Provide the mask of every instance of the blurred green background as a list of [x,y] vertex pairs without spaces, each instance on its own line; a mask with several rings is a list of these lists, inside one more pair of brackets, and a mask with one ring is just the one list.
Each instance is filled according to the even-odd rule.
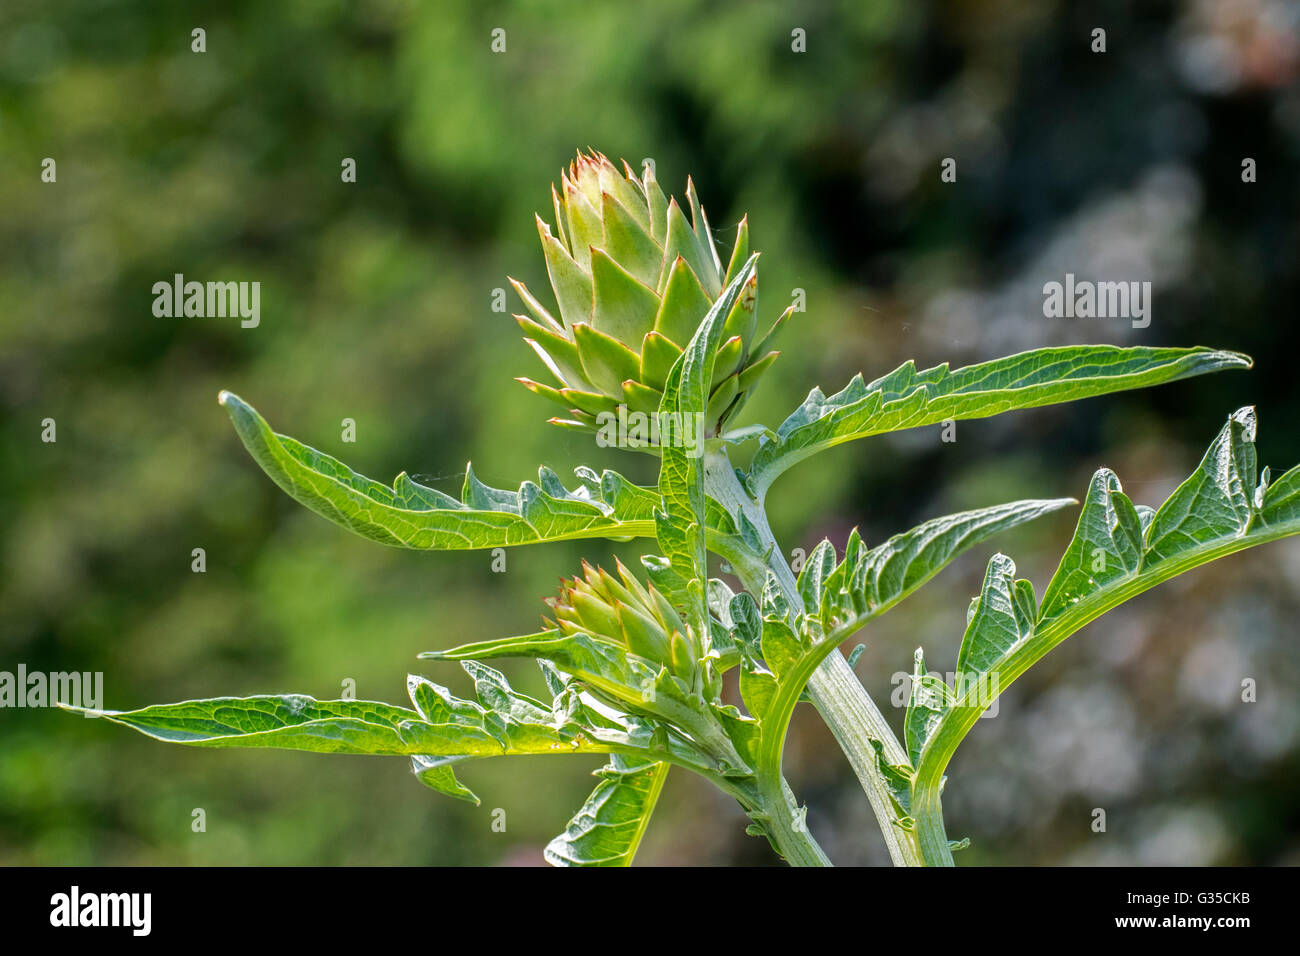
[[[455,494],[469,458],[484,481],[511,488],[545,462],[564,474],[585,463],[651,481],[654,463],[545,426],[552,408],[510,381],[540,370],[509,317],[489,307],[508,274],[546,288],[532,217],[577,146],[657,164],[660,182],[680,196],[690,173],[723,241],[748,211],[768,319],[802,287],[809,307],[784,333],[784,354],[743,418],[775,424],[816,384],[833,392],[861,369],[869,379],[907,361],[962,364],[1041,345],[1088,341],[1229,347],[1254,354],[1256,369],[958,426],[955,444],[931,428],[842,447],[792,471],[770,495],[776,534],[789,550],[860,527],[873,542],[934,514],[1022,497],[1079,495],[1096,466],[1114,467],[1137,502],[1156,505],[1191,468],[1230,410],[1258,404],[1261,461],[1278,471],[1300,460],[1295,363],[1300,237],[1300,14],[1281,0],[1066,4],[1041,0],[779,2],[523,3],[307,0],[171,4],[104,0],[8,0],[0,10],[0,669],[103,671],[106,707],[127,708],[193,697],[291,691],[336,698],[351,678],[359,696],[401,702],[408,669],[469,692],[458,668],[416,662],[418,651],[533,629],[558,576],[636,548],[593,543],[513,550],[501,575],[487,553],[424,554],[383,549],[294,505],[249,460],[214,399],[226,387],[254,403],[273,425],[385,481],[401,469]],[[973,838],[966,863],[1300,864],[1299,542],[1241,555],[1162,587],[1087,629],[1009,691],[955,759],[946,793],[950,835]],[[0,862],[11,864],[531,864],[591,789],[595,758],[486,760],[463,772],[484,803],[478,809],[420,788],[400,759],[187,750],[53,710],[0,710]],[[1042,591],[1074,525],[1067,512],[977,548],[872,630],[857,672],[883,703],[922,642],[932,668],[951,669],[970,597],[992,550],[1005,549]],[[788,772],[822,844],[839,864],[887,860],[865,800],[816,714],[800,712],[788,751]],[[638,860],[659,864],[773,862],[729,801],[679,771],[672,775]],[[1067,273],[1153,281],[1152,324],[1043,318],[1041,286]],[[153,317],[151,285],[180,272],[191,278],[261,281],[262,323]],[[1258,702],[1239,702],[1241,677],[1258,680]],[[944,157],[957,159],[957,183],[939,181]],[[1258,183],[1241,182],[1242,158],[1257,161]],[[57,160],[57,183],[40,182],[43,158]],[[343,158],[356,159],[357,183],[339,181]],[[40,441],[42,419],[57,420],[57,443]],[[341,419],[357,421],[357,443],[341,442]],[[194,547],[206,549],[207,573],[190,572]],[[193,28],[206,29],[206,53],[190,52]],[[1090,52],[1094,27],[1106,29],[1106,53]],[[537,691],[537,672],[519,667],[516,682]],[[1107,833],[1090,830],[1095,807],[1107,810]],[[506,809],[506,832],[492,832],[493,808]],[[206,832],[191,832],[193,809],[206,811]],[[506,52],[489,49],[496,27],[506,30]]]

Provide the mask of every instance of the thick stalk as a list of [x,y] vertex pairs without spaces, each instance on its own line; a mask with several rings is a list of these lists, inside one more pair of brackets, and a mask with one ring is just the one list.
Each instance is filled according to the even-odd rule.
[[791,866],[812,867],[824,867],[833,865],[804,825],[803,816],[797,812],[797,802],[789,787],[779,775],[776,787],[767,787],[754,776],[742,778],[715,776],[708,777],[724,792],[733,796],[750,817],[762,827],[779,853]]
[[[907,764],[907,755],[895,734],[840,652],[833,650],[809,681],[808,694],[843,751],[871,804],[894,865],[924,865],[915,841],[894,823],[895,814],[886,782],[879,773],[871,739],[881,740],[889,762]],[[725,451],[710,453],[704,463],[706,493],[735,516],[743,514],[759,533],[761,548],[768,552],[767,569],[771,569],[789,604],[798,611],[803,609],[794,574],[774,540],[762,504],[749,496],[738,479]],[[746,588],[760,595],[764,581],[745,580]]]
[[790,866],[809,867],[824,867],[832,865],[830,860],[808,830],[801,814],[797,812],[795,798],[787,785],[783,781],[779,793],[762,792],[766,818],[766,829],[771,835],[780,852]]

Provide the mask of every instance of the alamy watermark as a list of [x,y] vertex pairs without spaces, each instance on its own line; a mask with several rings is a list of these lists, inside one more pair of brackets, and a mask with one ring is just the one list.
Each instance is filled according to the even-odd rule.
[[34,708],[53,707],[62,704],[94,710],[102,709],[103,672],[55,672],[29,671],[24,663],[18,663],[16,672],[0,671],[0,708]]
[[1067,273],[1064,282],[1050,281],[1043,285],[1043,315],[1048,318],[1122,318],[1131,320],[1133,328],[1142,329],[1151,325],[1151,281],[1104,281],[1076,280],[1074,273]]
[[113,927],[130,928],[134,936],[148,936],[151,931],[151,893],[145,892],[98,893],[82,892],[79,886],[73,885],[68,893],[56,893],[51,898],[50,926],[62,928],[90,927],[94,928]]
[[679,447],[684,449],[688,457],[700,458],[704,450],[705,417],[703,413],[689,413],[668,412],[648,413],[628,410],[627,405],[620,405],[616,412],[608,411],[599,413],[596,417],[598,428],[596,440],[598,446],[622,448]]
[[[964,706],[978,706],[982,711],[981,718],[995,718],[999,711],[1000,686],[998,674],[994,672],[979,675],[963,672],[949,672],[945,674],[930,671],[927,676],[945,682],[953,699],[962,702]],[[911,700],[915,675],[905,671],[897,671],[891,677],[891,703],[898,708],[906,708]]]
[[201,282],[185,280],[183,274],[176,273],[171,282],[165,280],[154,283],[152,290],[154,296],[153,315],[162,318],[198,317],[221,318],[239,316],[242,328],[256,328],[260,322],[260,281]]

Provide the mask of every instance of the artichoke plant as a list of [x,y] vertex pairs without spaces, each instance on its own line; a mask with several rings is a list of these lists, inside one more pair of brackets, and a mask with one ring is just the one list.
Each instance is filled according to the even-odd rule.
[[[706,216],[689,178],[686,190],[691,222],[675,200],[667,198],[657,183],[652,163],[639,178],[624,161],[621,173],[602,153],[580,154],[562,175],[560,189],[552,185],[555,231],[538,215],[537,225],[559,319],[522,282],[510,279],[529,315],[515,315],[528,342],[557,381],[553,386],[520,377],[525,387],[564,406],[569,414],[551,423],[583,431],[597,431],[603,415],[631,412],[654,415],[658,410],[669,371],[714,302],[749,257],[748,223],[742,218],[725,269],[718,254]],[[747,391],[780,354],[766,349],[790,309],[756,342],[757,277],[749,283],[725,320],[722,345],[716,358],[704,428],[709,437],[742,405]]]
[[[318,514],[372,540],[423,551],[495,549],[558,541],[650,539],[643,583],[619,563],[616,576],[588,565],[553,598],[546,631],[425,652],[429,661],[460,661],[474,685],[474,699],[460,698],[422,675],[408,675],[409,707],[350,698],[330,701],[283,694],[190,700],[127,711],[88,711],[163,740],[204,747],[255,747],[406,756],[420,782],[451,797],[479,802],[456,774],[468,760],[509,755],[606,755],[600,782],[545,855],[564,865],[611,865],[632,860],[670,766],[699,775],[736,800],[760,833],[793,865],[828,864],[783,773],[783,755],[795,708],[806,698],[821,712],[862,783],[892,860],[903,865],[948,865],[966,842],[947,839],[940,797],[954,751],[998,694],[1053,648],[1103,614],[1173,576],[1248,547],[1300,534],[1300,465],[1276,477],[1257,471],[1255,412],[1247,406],[1232,414],[1193,474],[1157,509],[1133,504],[1108,468],[1093,476],[1071,544],[1044,590],[1037,590],[1004,554],[993,554],[978,598],[969,605],[951,686],[929,672],[918,648],[901,739],[837,649],[981,541],[1075,503],[1063,498],[1011,501],[929,519],[871,547],[853,530],[842,551],[824,539],[797,568],[784,559],[764,509],[772,483],[796,463],[847,441],[1170,382],[1216,370],[1250,367],[1248,356],[1213,349],[1074,345],[1039,349],[952,370],[947,364],[921,371],[910,361],[869,383],[859,374],[832,396],[815,389],[776,429],[759,424],[706,444],[703,463],[665,438],[658,483],[641,486],[612,471],[578,467],[572,490],[547,466],[515,490],[486,486],[468,466],[459,499],[400,474],[390,487],[272,429],[252,406],[224,390],[219,397],[253,458],[282,489]],[[692,222],[658,190],[652,168],[640,179],[593,154],[578,157],[555,194],[558,236],[540,225],[559,320],[517,283],[531,317],[519,320],[561,385],[532,387],[575,408],[568,425],[595,429],[603,412],[698,419],[715,431],[773,357],[754,338],[756,290],[744,221],[724,271],[692,184],[687,190]],[[541,699],[520,692],[484,660],[536,659],[547,691]],[[758,442],[743,472],[733,466],[730,448],[747,438]],[[737,576],[741,592],[710,576],[710,552]]]

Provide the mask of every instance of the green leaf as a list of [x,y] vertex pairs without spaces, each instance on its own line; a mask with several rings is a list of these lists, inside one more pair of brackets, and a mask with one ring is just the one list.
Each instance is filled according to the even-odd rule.
[[[809,680],[827,655],[872,619],[886,612],[933,577],[963,551],[991,535],[1073,504],[1073,499],[1022,501],[935,518],[869,549],[854,529],[850,536],[843,560],[835,564],[834,548],[824,541],[809,558],[797,583],[809,613],[797,618],[798,634],[786,624],[786,614],[775,600],[765,609],[761,645],[766,671],[752,666],[741,669],[740,694],[751,714],[760,721],[757,766],[759,775],[780,773],[784,742],[791,718]],[[893,792],[906,787],[911,768],[889,765],[882,755],[879,768]],[[920,740],[933,715],[916,710],[906,729],[909,744]],[[929,677],[913,692],[918,709],[942,694]],[[904,814],[907,799],[896,797]]]
[[563,832],[549,843],[544,851],[545,859],[554,866],[629,866],[634,858],[667,776],[669,765],[661,762],[635,761],[616,754],[597,775],[603,778]]
[[1075,534],[1056,574],[1044,594],[1041,613],[1048,618],[1067,608],[1087,589],[1099,583],[1104,586],[1135,573],[1140,567],[1143,549],[1143,530],[1140,517],[1131,502],[1122,492],[1118,477],[1108,469],[1100,469],[1092,480]]
[[271,748],[326,753],[411,756],[415,776],[433,789],[477,803],[477,798],[456,780],[450,766],[468,758],[528,754],[622,754],[636,760],[668,761],[710,775],[715,765],[679,734],[667,733],[661,724],[631,715],[600,712],[585,704],[575,689],[561,682],[550,706],[514,691],[501,673],[475,661],[462,663],[474,681],[478,702],[454,698],[447,689],[414,674],[407,679],[414,710],[379,702],[350,700],[320,701],[301,695],[271,695],[240,698],[228,697],[151,706],[131,711],[111,711],[72,707],[63,708],[119,723],[160,741],[210,748]]
[[1147,547],[1143,563],[1152,564],[1177,556],[1181,552],[1226,536],[1245,533],[1254,518],[1255,506],[1256,459],[1254,445],[1256,424],[1254,408],[1246,407],[1236,412],[1212,445],[1198,468],[1155,513],[1147,531]]
[[[707,615],[704,599],[704,583],[707,578],[707,557],[705,547],[706,508],[702,458],[680,441],[664,441],[661,450],[661,470],[658,485],[663,507],[655,514],[657,539],[679,585],[668,595],[686,611],[688,623],[701,635],[707,635]],[[751,257],[709,310],[668,377],[660,407],[661,435],[665,435],[665,420],[700,429],[707,408],[714,361],[719,346],[724,319],[728,315],[755,270],[755,257]],[[702,441],[695,451],[702,451]]]
[[910,696],[905,718],[905,739],[909,758],[914,766],[919,761],[921,750],[927,738],[948,707],[951,699],[949,688],[941,679],[927,674],[922,651],[918,648],[915,654]]
[[619,701],[625,706],[650,705],[661,665],[630,652],[622,644],[585,634],[563,635],[554,629],[533,634],[471,643],[450,649],[423,652],[418,656],[423,660],[463,661],[511,658],[534,658],[548,661],[561,671],[576,678],[608,698]]
[[828,539],[824,539],[807,558],[797,580],[797,587],[805,608],[817,608],[820,604],[820,600],[826,580],[834,571],[836,564],[836,555],[835,548]]
[[1090,345],[1039,349],[951,371],[944,364],[918,373],[912,361],[867,385],[859,374],[842,391],[828,398],[817,388],[778,429],[778,439],[761,445],[750,467],[750,486],[760,498],[775,479],[794,464],[819,451],[858,438],[955,419],[970,419],[1163,383],[1223,369],[1251,367],[1251,359],[1237,353],[1198,348],[1160,348]]
[[761,641],[761,649],[764,662],[779,681],[789,675],[796,667],[807,649],[806,642],[781,618],[770,618],[763,621]]
[[422,550],[467,550],[586,538],[628,538],[653,534],[657,492],[634,485],[610,470],[598,476],[586,467],[577,470],[581,485],[569,492],[549,469],[541,469],[538,483],[524,482],[517,492],[494,489],[480,483],[468,469],[463,502],[400,474],[391,488],[355,472],[338,460],[285,436],[275,434],[256,410],[228,391],[219,397],[252,457],[281,489],[308,508],[349,530],[384,544]]
[[843,560],[829,573],[824,575],[824,584],[804,598],[810,614],[836,643],[846,640],[873,618],[889,609],[930,580],[959,554],[991,536],[1076,503],[1073,498],[1029,499],[943,516],[929,520],[868,550],[855,529],[850,535]]
[[1044,595],[1041,606],[1035,607],[1032,585],[1015,577],[1015,563],[1000,554],[991,559],[979,597],[973,603],[958,658],[959,681],[954,693],[917,720],[919,750],[913,747],[917,770],[913,786],[913,805],[923,807],[919,825],[933,835],[943,832],[937,796],[948,761],[985,709],[1020,675],[1068,637],[1114,607],[1172,577],[1237,551],[1300,533],[1300,510],[1295,508],[1297,468],[1270,486],[1256,480],[1255,411],[1247,406],[1232,414],[1194,472],[1155,512],[1133,506],[1113,472],[1102,468],[1094,476],[1073,538]]
[[987,568],[981,593],[969,609],[967,630],[960,648],[957,669],[961,681],[967,682],[985,675],[1004,654],[1029,635],[1038,616],[1038,609],[1032,586],[1026,581],[1015,581],[1016,568],[1011,559],[999,554],[992,559]]
[[[203,747],[263,747],[329,753],[402,755],[422,752],[403,736],[402,724],[419,721],[417,712],[383,703],[367,701],[319,701],[303,695],[274,695],[242,698],[228,697],[151,706],[132,711],[84,711],[133,728],[157,740]],[[490,734],[465,729],[461,753],[500,753],[502,748]]]
[[[475,660],[529,657],[544,661],[575,680],[580,687],[591,692],[603,703],[649,721],[652,731],[660,726],[658,720],[682,729],[696,727],[706,707],[704,699],[658,663],[631,652],[623,644],[582,633],[562,635],[557,629],[534,634],[473,643],[447,650],[428,651],[419,655],[421,659],[461,661],[464,667],[483,667]],[[671,752],[679,763],[692,769],[713,769],[714,762],[707,757],[701,757],[688,740],[675,733],[666,738]]]
[[739,674],[739,690],[746,708],[753,717],[761,722],[768,717],[772,703],[778,693],[779,685],[776,677],[769,671],[745,668]]
[[752,595],[747,592],[742,592],[734,596],[729,605],[729,615],[731,622],[733,640],[737,647],[752,654],[759,653],[762,623],[759,611]]
[[482,803],[478,796],[459,782],[447,758],[436,758],[426,755],[412,755],[412,772],[421,783],[441,793],[479,805]]

